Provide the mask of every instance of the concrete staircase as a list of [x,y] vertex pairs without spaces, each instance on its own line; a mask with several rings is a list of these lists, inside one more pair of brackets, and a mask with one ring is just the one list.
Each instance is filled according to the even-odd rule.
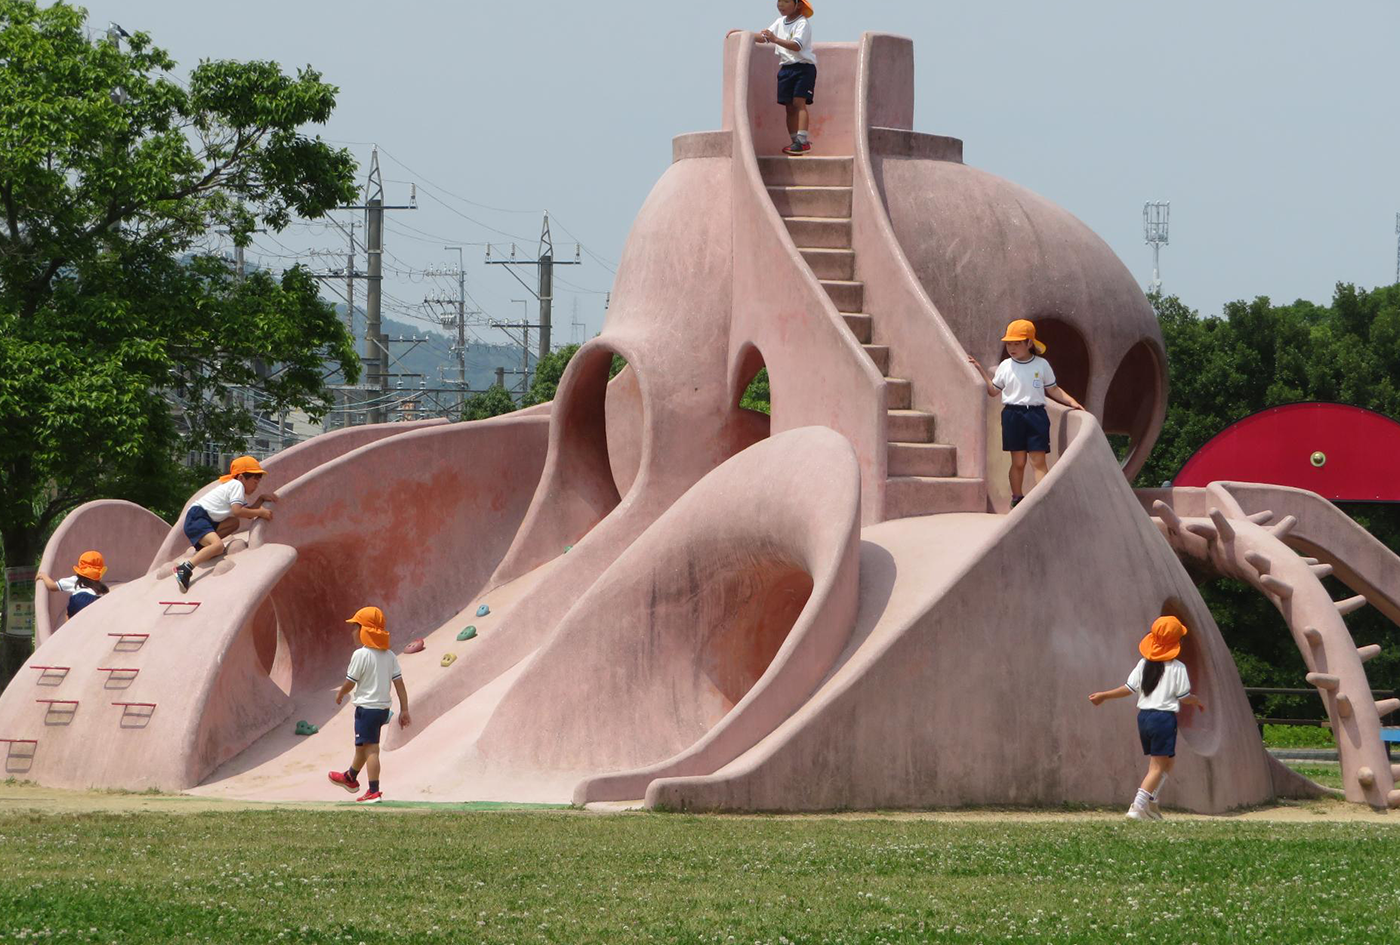
[[985,511],[983,480],[957,477],[956,447],[935,441],[935,415],[913,408],[912,382],[890,375],[890,346],[872,343],[875,319],[864,310],[864,284],[856,279],[856,254],[852,246],[852,157],[812,157],[762,156],[757,159],[768,193],[803,256],[862,347],[885,378],[888,393],[887,518],[896,518],[952,511]]

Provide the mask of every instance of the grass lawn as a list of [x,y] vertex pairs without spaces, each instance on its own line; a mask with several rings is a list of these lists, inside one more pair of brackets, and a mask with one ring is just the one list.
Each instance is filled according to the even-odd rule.
[[467,812],[332,809],[159,814],[0,814],[0,942],[300,942],[681,943],[994,942],[1077,943],[1348,943],[1389,940],[1400,923],[1399,833],[1387,824],[1171,820],[1156,825],[1109,821],[965,821],[899,818],[700,817],[658,814],[603,816],[573,812]]

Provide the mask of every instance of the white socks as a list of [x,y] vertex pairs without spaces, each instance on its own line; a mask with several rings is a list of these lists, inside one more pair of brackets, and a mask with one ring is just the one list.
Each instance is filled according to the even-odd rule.
[[1143,789],[1139,788],[1132,803],[1133,808],[1146,809],[1153,797],[1150,793]]
[[1157,802],[1159,796],[1167,781],[1168,775],[1163,775],[1156,791],[1151,793],[1149,796],[1152,802]]

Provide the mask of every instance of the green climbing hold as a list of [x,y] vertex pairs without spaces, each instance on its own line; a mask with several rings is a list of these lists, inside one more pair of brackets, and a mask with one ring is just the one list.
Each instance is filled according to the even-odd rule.
[[567,553],[572,549],[573,545],[566,545],[564,549],[564,553]]
[[295,730],[295,734],[299,736],[307,736],[315,734],[319,731],[318,726],[312,724],[305,720],[300,720],[296,723]]
[[472,639],[476,636],[477,630],[474,625],[469,625],[462,630],[457,636],[457,641],[464,641]]
[[476,616],[481,617],[488,615],[490,612],[489,606],[485,604],[481,604],[477,609]]

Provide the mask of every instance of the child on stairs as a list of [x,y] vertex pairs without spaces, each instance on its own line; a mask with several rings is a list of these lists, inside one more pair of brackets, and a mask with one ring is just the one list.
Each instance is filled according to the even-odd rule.
[[813,102],[817,68],[809,20],[815,13],[809,0],[777,0],[778,20],[755,37],[757,44],[773,44],[780,63],[777,82],[778,102],[787,108],[787,127],[793,143],[782,149],[785,155],[800,156],[811,150],[808,134],[809,119],[807,106]]

